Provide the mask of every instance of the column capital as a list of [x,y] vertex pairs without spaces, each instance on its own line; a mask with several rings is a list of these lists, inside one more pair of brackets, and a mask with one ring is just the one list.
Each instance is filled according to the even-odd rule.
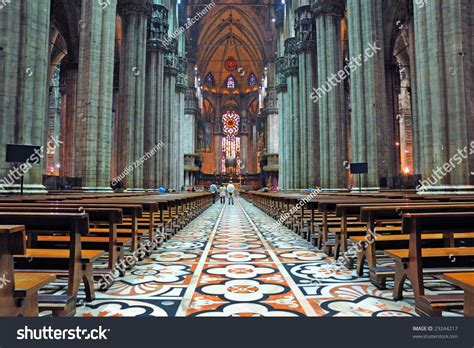
[[176,89],[180,92],[184,93],[186,91],[187,87],[187,66],[188,62],[186,57],[177,57],[177,67],[178,73],[176,83]]
[[315,17],[323,16],[325,15],[329,15],[338,17],[342,17],[344,15],[345,7],[344,0],[315,0],[311,5],[311,9]]
[[277,90],[276,88],[270,87],[271,88],[267,88],[267,94],[264,99],[264,107],[263,114],[266,115],[274,114],[278,114],[278,107],[277,100],[278,102]]
[[275,64],[276,78],[276,85],[277,91],[281,92],[285,91],[287,86],[286,77],[286,58],[284,56],[276,58]]
[[313,20],[310,6],[308,5],[298,7],[295,11],[295,22],[294,26],[295,30],[295,36],[298,41],[297,47],[298,51],[311,50],[315,49],[314,31]]
[[167,48],[167,52],[165,54],[165,60],[164,65],[165,73],[176,76],[179,72],[178,59],[177,52],[178,54],[178,41],[175,39],[171,39],[171,40]]
[[135,14],[139,15],[148,16],[151,14],[152,8],[152,4],[151,0],[120,0],[118,6],[118,12],[120,16],[131,14]]
[[291,37],[291,38],[286,39],[284,43],[285,48],[286,66],[286,75],[292,75],[297,74],[299,66],[298,47],[298,41],[295,37]]
[[196,88],[192,87],[188,87],[185,92],[184,100],[185,104],[184,106],[185,110],[185,114],[191,114],[196,115],[196,114],[198,107],[198,98],[196,95]]
[[[148,45],[152,48],[164,48],[163,41],[167,37],[169,28],[168,19],[168,9],[162,5],[154,4],[151,10],[147,26],[147,33]],[[158,46],[157,43],[161,43]]]

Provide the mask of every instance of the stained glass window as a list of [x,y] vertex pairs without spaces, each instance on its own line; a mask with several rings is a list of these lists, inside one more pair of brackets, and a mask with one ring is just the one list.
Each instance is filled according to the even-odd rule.
[[239,128],[240,119],[239,115],[234,112],[235,111],[228,111],[222,116],[223,128],[224,134],[228,137],[235,137],[235,135],[237,135]]
[[256,76],[252,73],[251,73],[248,80],[248,86],[255,86],[257,81]]
[[205,80],[205,84],[210,87],[215,87],[215,80],[213,74],[209,72],[206,77]]
[[[222,172],[225,173],[226,171],[226,167],[225,163],[227,159],[233,158],[236,162],[234,163],[239,163],[240,159],[240,137],[238,137],[240,118],[238,114],[233,111],[229,110],[222,117],[224,137],[222,139]],[[237,165],[235,168],[235,174],[238,175],[240,174],[240,167]]]
[[235,167],[235,174],[238,175],[240,174],[241,170],[240,166],[238,165],[240,162],[240,137],[235,137],[231,139],[227,137],[222,137],[222,154],[221,167],[222,173],[226,173],[226,165],[225,163],[227,158],[231,158],[235,159],[236,166]]
[[228,89],[234,89],[235,87],[235,81],[233,77],[231,76],[229,76],[227,80],[226,85]]

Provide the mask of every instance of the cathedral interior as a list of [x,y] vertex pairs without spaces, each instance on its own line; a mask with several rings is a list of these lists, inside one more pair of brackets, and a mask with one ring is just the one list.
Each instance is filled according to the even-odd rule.
[[[47,152],[46,158],[25,175],[25,189],[30,192],[64,189],[108,191],[112,182],[126,189],[187,188],[232,180],[247,188],[292,189],[321,188],[338,190],[361,186],[367,189],[390,188],[414,188],[420,180],[431,179],[433,171],[472,139],[473,91],[473,45],[472,2],[468,0],[426,3],[419,0],[347,1],[309,0],[219,0],[215,2],[196,0],[159,1],[143,0],[41,0],[7,2],[2,11],[0,110],[2,114],[2,144],[46,145],[53,137],[60,142]],[[473,182],[474,159],[469,158],[435,183],[435,190],[469,190]],[[162,143],[162,148],[127,175],[120,175],[157,145]],[[348,171],[349,163],[367,163],[368,173],[360,178]],[[18,180],[3,181],[8,192],[18,192]],[[0,163],[0,171],[6,175],[12,167],[10,163]],[[0,148],[0,158],[5,156],[5,148]]]
[[307,316],[436,317],[474,316],[474,0],[0,0],[0,316],[164,317],[239,316],[303,317]]

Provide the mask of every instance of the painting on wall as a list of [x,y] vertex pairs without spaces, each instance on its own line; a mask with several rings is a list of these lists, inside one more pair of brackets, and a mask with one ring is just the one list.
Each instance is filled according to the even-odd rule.
[[210,153],[212,150],[212,143],[213,127],[212,123],[206,122],[205,118],[201,118],[198,124],[198,150],[203,153]]
[[204,117],[199,118],[198,127],[198,145],[197,150],[201,152],[208,152],[207,149],[208,145],[207,147],[208,141],[206,135],[206,122]]
[[212,149],[213,128],[213,124],[208,122],[206,122],[205,127],[204,146],[203,152],[205,152],[210,153]]

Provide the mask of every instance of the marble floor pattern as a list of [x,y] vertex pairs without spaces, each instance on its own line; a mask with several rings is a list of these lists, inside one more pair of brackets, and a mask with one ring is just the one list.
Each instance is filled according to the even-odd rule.
[[[214,204],[170,240],[119,279],[105,292],[96,291],[96,300],[78,307],[76,315],[84,317],[109,316],[286,316],[416,316],[408,285],[405,299],[400,301],[393,300],[389,284],[389,290],[383,291],[371,285],[367,277],[358,277],[355,271],[330,264],[333,260],[285,227],[270,229],[274,220],[250,203],[237,197],[234,205]],[[451,286],[434,278],[427,279],[428,293],[453,290]],[[59,283],[44,290],[49,293],[64,293],[64,287]]]

